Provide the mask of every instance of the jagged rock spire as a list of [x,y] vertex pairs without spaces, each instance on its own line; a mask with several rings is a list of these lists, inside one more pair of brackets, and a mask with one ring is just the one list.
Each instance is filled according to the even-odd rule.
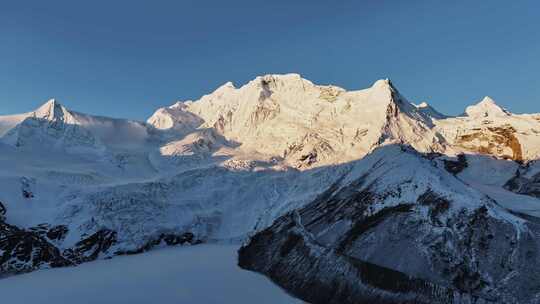
[[67,111],[55,98],[49,100],[41,106],[36,110],[34,112],[34,116],[38,118],[46,119],[50,120],[59,119],[64,117]]

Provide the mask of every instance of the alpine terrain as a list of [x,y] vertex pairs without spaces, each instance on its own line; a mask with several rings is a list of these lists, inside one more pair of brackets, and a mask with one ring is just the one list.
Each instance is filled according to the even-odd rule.
[[[158,110],[145,122],[94,116],[73,111],[52,98],[33,112],[0,117],[0,277],[7,277],[40,269],[80,265],[86,262],[142,253],[158,247],[206,244],[237,244],[239,267],[265,275],[291,295],[309,303],[540,303],[540,114],[514,114],[486,97],[456,117],[442,114],[426,103],[413,104],[388,79],[379,80],[365,90],[349,91],[333,85],[317,85],[296,74],[260,76],[238,88],[229,82],[196,101],[182,101]],[[79,267],[88,270],[93,263]]]

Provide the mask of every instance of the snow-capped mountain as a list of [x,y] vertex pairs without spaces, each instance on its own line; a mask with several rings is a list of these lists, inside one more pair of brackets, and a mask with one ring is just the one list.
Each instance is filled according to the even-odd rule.
[[525,114],[514,114],[500,107],[490,97],[485,97],[482,101],[475,105],[467,107],[466,111],[463,116],[438,120],[435,121],[437,131],[458,151],[493,155],[499,158],[511,159],[525,162],[540,159],[540,120],[537,115]]
[[4,136],[4,141],[17,147],[29,149],[44,149],[49,148],[53,149],[57,148],[76,153],[80,153],[86,151],[94,151],[98,153],[103,150],[103,146],[97,138],[80,124],[75,116],[64,107],[54,100],[50,100],[38,109],[27,116]]
[[[342,163],[362,157],[378,145],[397,142],[410,144],[421,151],[444,151],[444,143],[431,128],[431,121],[396,90],[389,80],[379,80],[369,89],[349,92],[339,87],[316,85],[296,74],[270,75],[256,78],[240,88],[235,88],[232,83],[225,84],[211,94],[204,96],[199,100],[176,104],[168,108],[159,109],[147,122],[159,129],[213,128],[228,140],[240,144],[239,149],[248,154],[258,154],[262,156],[283,158],[289,165],[301,168]],[[201,120],[193,119],[193,115],[197,116]]]
[[170,107],[159,109],[147,122],[158,129],[191,130],[197,128],[212,128],[229,140],[240,144],[240,150],[247,153],[282,157],[288,164],[299,168],[341,163],[361,158],[378,146],[393,143],[409,144],[419,151],[448,153],[455,155],[461,153],[484,153],[503,158],[525,161],[536,160],[540,155],[540,121],[537,115],[521,115],[513,114],[497,105],[491,98],[487,97],[477,104],[467,108],[462,116],[450,117],[442,114],[426,103],[415,105],[407,101],[388,80],[378,80],[371,88],[357,91],[347,91],[339,87],[316,85],[296,74],[270,75],[260,77],[237,89],[229,82],[197,101],[180,102]]
[[23,149],[57,149],[76,154],[87,151],[102,153],[107,149],[128,145],[143,145],[149,136],[147,126],[141,123],[127,120],[106,118],[83,114],[69,110],[53,98],[34,111],[24,114],[0,117],[0,134],[2,134],[2,142]]
[[[334,86],[317,85],[295,74],[261,76],[238,88],[229,82],[199,100],[182,102],[158,110],[145,122],[99,117],[72,111],[53,99],[29,113],[0,117],[0,273],[13,274],[48,267],[66,266],[117,255],[140,253],[158,246],[246,240],[253,236],[241,252],[241,266],[262,272],[302,299],[318,303],[357,303],[357,297],[428,302],[443,294],[445,299],[504,299],[514,304],[539,297],[540,289],[527,282],[538,279],[523,269],[527,263],[533,269],[539,268],[537,223],[540,216],[539,182],[540,166],[540,115],[510,113],[488,98],[468,108],[458,117],[445,116],[424,102],[418,106],[408,101],[389,80],[378,80],[368,89],[350,91]],[[395,275],[399,286],[387,286],[372,271]],[[308,286],[320,289],[320,294],[309,295]],[[350,282],[359,278],[362,284],[351,288]]]

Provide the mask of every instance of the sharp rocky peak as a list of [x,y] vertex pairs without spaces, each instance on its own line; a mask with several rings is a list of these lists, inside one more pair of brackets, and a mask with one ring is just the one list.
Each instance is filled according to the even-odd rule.
[[[382,94],[387,97],[391,97],[390,101],[397,102],[406,101],[406,100],[399,92],[390,79],[386,78],[387,79],[380,79],[374,82],[370,89],[372,93],[370,94]],[[388,100],[388,98],[384,98],[381,100]]]
[[397,115],[397,111],[411,115],[415,116],[415,113],[418,111],[416,106],[409,102],[404,96],[400,94],[399,90],[395,87],[390,79],[380,79],[373,84],[370,89],[370,98],[378,103],[383,103],[388,105],[389,111],[393,111],[395,115]]
[[51,120],[64,118],[64,117],[68,112],[66,108],[62,105],[55,99],[51,99],[34,111],[33,116],[37,118]]
[[393,88],[393,85],[389,78],[385,78],[387,79],[380,79],[374,82],[374,83],[372,86],[372,88]]

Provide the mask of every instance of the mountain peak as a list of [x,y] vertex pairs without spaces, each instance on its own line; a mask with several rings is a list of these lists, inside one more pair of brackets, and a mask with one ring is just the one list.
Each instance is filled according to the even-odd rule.
[[426,102],[421,102],[421,103],[417,105],[416,104],[417,108],[421,109],[422,108],[427,108],[431,106]]
[[371,93],[371,98],[380,102],[386,104],[394,104],[399,107],[401,111],[407,112],[411,112],[415,107],[410,103],[409,103],[405,97],[401,95],[399,91],[394,85],[390,79],[386,78],[387,79],[380,79],[375,82],[370,89]]
[[62,118],[67,111],[57,100],[53,98],[54,99],[50,99],[36,110],[34,112],[34,117],[39,118],[51,120],[58,118]]
[[234,82],[228,81],[215,90],[214,93],[219,92],[225,92],[227,91],[236,89],[236,88],[233,83]]
[[39,107],[42,108],[46,107],[48,108],[53,107],[57,105],[61,105],[60,104],[55,98],[52,98],[47,101],[41,106]]
[[485,96],[479,104],[483,104],[496,105],[496,103],[491,97],[487,96]]
[[392,83],[389,79],[380,79],[376,81],[375,81],[371,87],[370,90],[372,95],[376,96],[376,99],[381,100],[391,100],[393,94],[397,93],[397,91],[394,87]]
[[392,100],[395,102],[405,101],[406,99],[400,94],[398,89],[394,85],[390,79],[386,78],[387,79],[380,79],[374,82],[371,88],[372,94],[379,96],[380,100]]
[[478,103],[474,105],[470,106],[466,108],[465,113],[470,117],[478,117],[499,116],[507,116],[511,114],[505,109],[497,105],[495,101],[490,97],[486,96]]
[[185,109],[186,107],[186,102],[182,101],[178,101],[172,105],[167,108],[171,109]]
[[385,79],[380,79],[374,82],[375,83],[371,86],[374,88],[392,88],[393,86],[391,80],[387,78]]
[[417,105],[415,105],[418,111],[426,115],[431,118],[438,119],[442,119],[447,117],[447,116],[441,113],[431,106],[431,105],[424,101]]

